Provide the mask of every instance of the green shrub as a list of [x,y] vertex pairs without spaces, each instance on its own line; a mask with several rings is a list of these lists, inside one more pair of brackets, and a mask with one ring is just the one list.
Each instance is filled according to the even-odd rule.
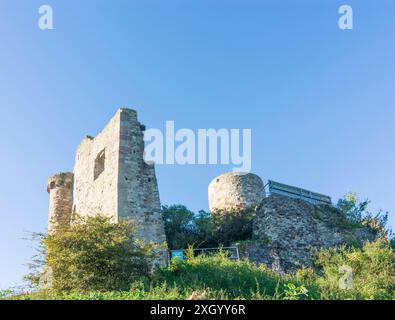
[[60,226],[55,233],[45,236],[42,240],[45,249],[45,270],[50,273],[51,287],[55,290],[71,290],[86,291],[95,290],[100,291],[127,290],[133,281],[149,273],[151,260],[153,256],[153,245],[144,243],[135,239],[135,229],[131,220],[123,220],[118,223],[111,223],[108,217],[100,215],[93,217],[83,217],[76,215],[72,219],[71,224]]
[[314,269],[312,268],[302,268],[298,270],[295,275],[296,279],[300,281],[305,281],[310,282],[314,281],[316,277],[316,273]]
[[[322,270],[323,275],[317,278],[316,282],[320,287],[322,293],[325,298],[337,298],[341,299],[345,298],[358,299],[395,299],[395,254],[390,245],[390,241],[383,239],[379,239],[373,243],[366,242],[362,249],[350,247],[345,247],[322,250],[317,254],[316,265]],[[341,283],[342,279],[347,280],[345,272],[349,272],[352,280],[348,287],[341,289]]]
[[303,285],[297,286],[293,283],[288,283],[284,285],[285,289],[284,296],[284,300],[304,300],[308,298],[308,289]]
[[4,299],[15,294],[13,290],[8,289],[6,290],[0,290],[0,300]]
[[384,212],[380,210],[378,213],[374,214],[368,211],[367,209],[370,202],[369,200],[359,201],[355,193],[349,193],[341,199],[338,200],[336,207],[338,211],[342,216],[346,220],[342,223],[344,227],[352,228],[356,228],[364,226],[368,228],[378,237],[391,239],[393,235],[391,231],[386,227],[388,220],[388,212]]
[[339,199],[336,206],[345,217],[346,217],[350,224],[355,224],[356,226],[360,225],[365,211],[370,201],[366,200],[359,203],[355,193],[350,192],[341,199]]

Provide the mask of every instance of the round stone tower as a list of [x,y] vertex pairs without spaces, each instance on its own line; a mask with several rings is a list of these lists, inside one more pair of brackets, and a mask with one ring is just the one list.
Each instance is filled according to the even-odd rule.
[[49,210],[48,227],[48,231],[49,233],[53,232],[56,228],[56,226],[63,222],[67,222],[70,218],[72,212],[73,200],[73,183],[74,177],[73,173],[67,172],[65,173],[58,173],[48,178],[47,190],[49,194],[50,198]]
[[210,211],[241,209],[244,209],[260,203],[265,196],[264,186],[260,177],[254,174],[249,173],[232,172],[221,175],[217,177],[209,184],[208,191],[209,203]]

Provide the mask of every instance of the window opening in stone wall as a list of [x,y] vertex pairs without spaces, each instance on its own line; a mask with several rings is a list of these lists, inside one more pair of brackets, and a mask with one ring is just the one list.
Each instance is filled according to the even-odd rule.
[[94,167],[94,180],[96,180],[104,170],[105,168],[105,150],[102,150],[97,156],[95,160]]

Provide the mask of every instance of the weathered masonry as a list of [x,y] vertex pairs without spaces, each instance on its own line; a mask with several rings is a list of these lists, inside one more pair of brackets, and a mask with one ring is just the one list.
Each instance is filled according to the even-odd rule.
[[[59,221],[72,212],[82,215],[91,215],[104,214],[109,216],[114,223],[123,218],[130,218],[135,221],[137,237],[145,241],[152,241],[156,243],[163,243],[166,239],[160,209],[160,201],[154,165],[146,163],[143,158],[144,148],[143,134],[145,127],[138,122],[136,110],[121,108],[99,134],[95,137],[88,136],[83,139],[77,149],[75,160],[74,173],[63,173],[55,175],[49,179],[48,191],[50,195],[49,231],[54,230]],[[163,265],[166,261],[167,255],[164,249],[158,261]]]
[[260,204],[265,196],[264,185],[260,177],[251,173],[229,172],[221,175],[217,177],[210,183],[208,188],[209,206],[211,211],[224,210],[223,211],[247,208],[251,206]]

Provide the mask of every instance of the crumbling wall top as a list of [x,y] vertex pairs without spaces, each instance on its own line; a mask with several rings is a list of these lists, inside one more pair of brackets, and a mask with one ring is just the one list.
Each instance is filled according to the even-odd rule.
[[65,187],[69,189],[73,188],[73,184],[74,174],[71,172],[60,172],[53,175],[48,178],[47,189],[48,194],[52,188],[53,189],[57,187]]

